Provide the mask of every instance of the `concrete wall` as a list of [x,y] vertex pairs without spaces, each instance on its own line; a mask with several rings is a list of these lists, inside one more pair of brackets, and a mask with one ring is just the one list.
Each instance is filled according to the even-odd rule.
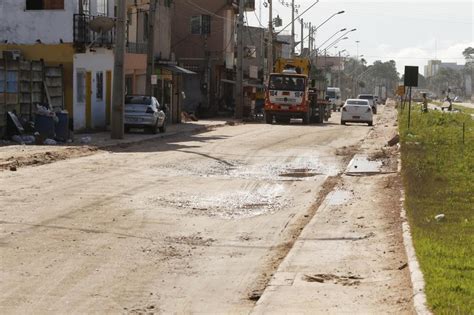
[[[74,130],[78,130],[86,128],[86,102],[78,102],[78,90],[77,73],[80,71],[91,72],[92,81],[91,84],[91,114],[92,112],[91,128],[98,129],[106,128],[106,99],[105,95],[106,91],[106,71],[113,71],[114,63],[114,58],[112,50],[102,49],[97,49],[96,52],[90,52],[82,54],[74,54],[74,61],[73,83],[74,97]],[[104,81],[103,86],[104,96],[102,100],[96,100],[96,94],[97,90],[96,83],[96,72],[104,72]]]
[[159,1],[159,8],[158,6],[155,22],[155,49],[154,47],[155,56],[160,57],[160,59],[171,60],[171,23],[172,21],[171,16],[172,12],[171,8],[164,5],[164,1]]

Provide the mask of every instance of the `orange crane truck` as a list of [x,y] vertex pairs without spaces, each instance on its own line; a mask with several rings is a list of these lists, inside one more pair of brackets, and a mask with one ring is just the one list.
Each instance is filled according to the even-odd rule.
[[327,121],[331,115],[330,103],[325,97],[325,88],[315,87],[315,80],[310,80],[309,76],[310,74],[311,64],[308,58],[297,57],[290,59],[279,58],[275,64],[275,72],[270,74],[266,90],[264,110],[266,123],[271,124],[274,120],[278,123],[289,123],[291,118],[300,118],[306,124],[313,122],[323,123],[323,121]]

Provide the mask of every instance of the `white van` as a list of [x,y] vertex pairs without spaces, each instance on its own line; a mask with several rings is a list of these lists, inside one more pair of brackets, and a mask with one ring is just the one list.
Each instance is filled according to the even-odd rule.
[[340,110],[343,105],[340,88],[336,87],[327,87],[326,91],[326,95],[329,99],[330,103],[331,101],[333,111],[340,111]]

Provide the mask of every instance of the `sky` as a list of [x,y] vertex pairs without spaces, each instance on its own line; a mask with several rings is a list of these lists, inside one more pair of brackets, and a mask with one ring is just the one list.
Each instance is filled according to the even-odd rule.
[[[418,0],[380,1],[370,0],[320,0],[317,4],[301,17],[305,23],[311,22],[313,26],[320,24],[334,13],[344,10],[343,14],[337,15],[318,29],[316,36],[316,48],[341,28],[358,29],[348,34],[349,39],[338,42],[336,48],[330,48],[329,52],[333,55],[344,49],[353,57],[362,55],[370,65],[376,60],[387,61],[392,59],[396,61],[398,71],[403,74],[405,65],[418,66],[419,72],[423,75],[423,67],[431,59],[439,59],[445,62],[456,62],[464,65],[464,58],[461,52],[468,46],[474,47],[473,0],[446,0],[440,1]],[[256,11],[247,13],[248,23],[253,26],[268,25],[268,8],[264,4],[269,0],[255,0]],[[284,3],[292,4],[290,0],[273,0],[273,14],[275,18],[278,14],[283,20],[283,27],[291,22],[291,5],[287,7]],[[295,5],[299,5],[300,14],[318,0],[295,0]],[[295,25],[296,41],[300,41],[301,25],[298,20]],[[308,29],[304,29],[304,36],[308,35]],[[291,26],[285,30],[291,31]],[[276,28],[277,32],[282,28]]]

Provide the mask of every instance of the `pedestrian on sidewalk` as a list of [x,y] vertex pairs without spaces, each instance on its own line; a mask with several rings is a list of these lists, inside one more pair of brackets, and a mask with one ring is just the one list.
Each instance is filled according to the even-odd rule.
[[422,107],[422,111],[425,113],[429,112],[428,111],[428,104],[427,93],[422,93],[423,100]]

